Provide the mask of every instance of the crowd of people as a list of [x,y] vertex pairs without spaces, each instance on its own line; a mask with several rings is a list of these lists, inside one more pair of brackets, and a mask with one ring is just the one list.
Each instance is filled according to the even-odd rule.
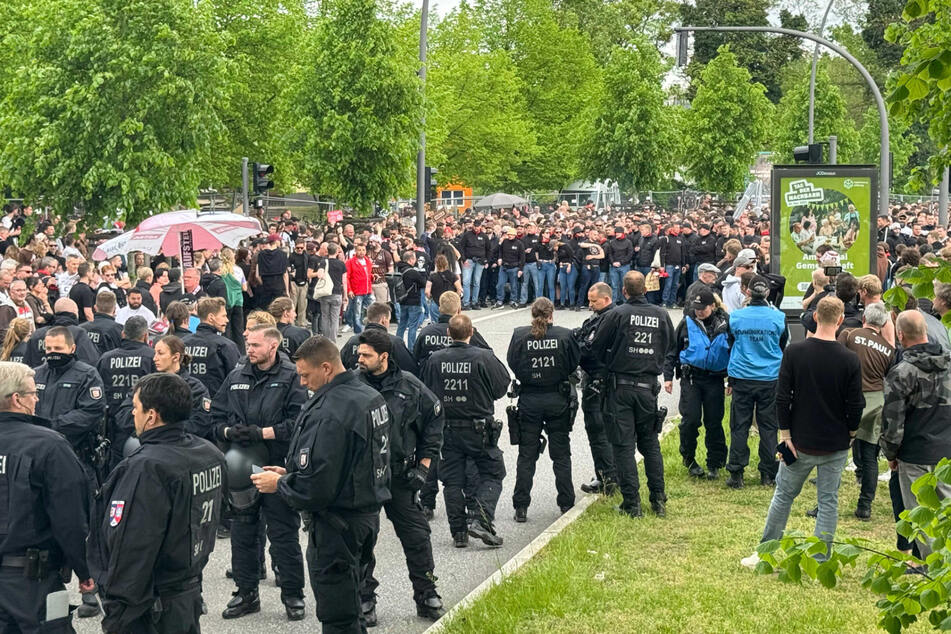
[[[435,621],[445,612],[436,584],[430,527],[441,482],[449,531],[455,547],[503,545],[495,520],[505,470],[495,403],[509,394],[518,401],[506,411],[509,442],[519,451],[512,504],[515,522],[527,522],[537,460],[547,443],[561,512],[575,505],[569,436],[580,408],[596,472],[581,491],[620,495],[619,513],[643,516],[635,449],[643,455],[651,513],[667,515],[660,435],[667,414],[657,396],[680,380],[680,454],[689,475],[716,481],[725,467],[727,488],[745,488],[751,427],[757,426],[759,484],[776,488],[762,540],[778,537],[807,476],[817,469],[816,535],[829,542],[835,534],[840,477],[851,451],[862,492],[854,515],[868,521],[879,478],[879,450],[892,468],[889,488],[895,515],[915,504],[910,483],[951,454],[949,332],[940,319],[951,307],[951,285],[935,283],[935,299],[888,309],[880,298],[904,268],[951,257],[946,235],[929,209],[910,204],[879,218],[878,269],[864,276],[830,272],[823,262],[832,244],[817,246],[815,273],[798,318],[807,339],[791,344],[787,316],[773,305],[784,290],[771,265],[769,214],[734,213],[705,201],[684,214],[658,209],[520,208],[428,218],[423,235],[400,213],[366,224],[308,225],[286,213],[262,223],[262,233],[236,249],[198,252],[184,271],[173,258],[136,253],[94,263],[89,238],[68,224],[59,239],[54,220],[11,206],[0,220],[0,483],[8,504],[0,508],[0,625],[35,632],[42,621],[61,619],[68,632],[70,611],[60,612],[61,568],[80,579],[80,618],[103,614],[103,631],[199,631],[202,573],[216,539],[230,538],[235,592],[221,616],[231,620],[259,611],[266,542],[288,620],[304,619],[305,559],[324,631],[358,632],[377,623],[373,551],[383,508],[402,543],[418,616]],[[530,305],[530,324],[514,330],[504,364],[473,326],[467,311]],[[574,331],[555,324],[558,309],[592,311]],[[899,549],[925,556],[930,546],[899,539]],[[303,553],[297,536],[303,525],[311,546]],[[723,426],[727,395],[731,395],[728,439]],[[671,307],[683,307],[683,320],[672,323]],[[696,448],[704,430],[705,466]]]

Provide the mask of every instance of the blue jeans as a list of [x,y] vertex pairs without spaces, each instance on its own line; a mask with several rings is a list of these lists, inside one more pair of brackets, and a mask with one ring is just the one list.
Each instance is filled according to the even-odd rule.
[[463,292],[462,305],[465,306],[478,301],[482,272],[485,265],[470,259],[463,261],[462,268],[462,278]]
[[798,459],[791,465],[780,464],[776,482],[776,488],[769,508],[761,542],[780,538],[785,530],[792,504],[815,467],[817,475],[816,481],[818,505],[818,513],[814,535],[828,543],[833,540],[837,524],[837,504],[841,476],[849,453],[847,449],[825,455],[817,456],[798,452]]
[[623,279],[627,272],[630,271],[630,265],[621,265],[623,266],[616,267],[612,266],[609,271],[610,275],[610,283],[613,293],[613,299],[615,303],[623,301],[623,296],[622,292],[623,286]]
[[503,267],[499,268],[499,273],[497,287],[497,299],[498,303],[504,303],[505,295],[505,288],[507,282],[510,287],[510,302],[517,302],[519,294],[519,267]]
[[400,312],[400,319],[396,334],[398,338],[402,339],[405,332],[407,336],[406,342],[408,349],[412,350],[416,339],[417,332],[423,320],[423,311],[421,306],[413,305],[401,305]]
[[[543,262],[542,265],[541,273],[545,288],[547,297],[554,303],[555,301],[555,296],[556,266],[554,262]],[[541,291],[536,294],[541,296]]]
[[581,306],[587,305],[587,293],[590,287],[599,281],[600,271],[596,265],[584,265],[580,270],[578,274],[579,278],[579,283],[577,292],[576,305]]
[[426,300],[426,307],[428,316],[431,322],[436,323],[439,316],[438,303],[432,300]]
[[663,302],[665,306],[672,307],[676,304],[678,287],[681,274],[681,267],[677,265],[667,265],[665,269],[668,275],[663,291]]
[[528,304],[529,288],[529,279],[531,281],[535,298],[541,296],[541,288],[542,272],[537,263],[526,263],[523,268],[522,284],[521,291],[521,304]]
[[567,272],[568,265],[560,265],[558,275],[558,281],[561,291],[560,303],[564,306],[571,306],[575,304],[576,296],[576,290],[575,288],[578,277],[578,270],[576,265],[572,264],[570,272]]
[[348,308],[345,317],[346,321],[352,328],[355,334],[361,333],[364,329],[363,325],[364,313],[366,309],[373,301],[373,295],[371,293],[363,295],[355,295],[348,304]]

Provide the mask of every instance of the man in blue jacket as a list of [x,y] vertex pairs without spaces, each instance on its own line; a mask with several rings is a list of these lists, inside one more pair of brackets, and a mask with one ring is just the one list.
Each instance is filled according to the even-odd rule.
[[736,489],[743,488],[743,472],[749,461],[748,435],[755,414],[760,437],[758,466],[761,485],[774,486],[778,465],[775,457],[778,429],[775,401],[776,382],[788,336],[784,313],[768,303],[769,283],[763,276],[754,276],[748,286],[750,305],[730,313],[729,336],[732,347],[727,371],[733,394],[730,415],[731,439],[727,470],[731,473],[726,485]]

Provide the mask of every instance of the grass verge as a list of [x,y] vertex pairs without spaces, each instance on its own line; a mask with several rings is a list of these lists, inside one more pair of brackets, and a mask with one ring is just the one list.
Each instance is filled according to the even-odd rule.
[[[780,582],[777,578],[757,575],[741,566],[739,560],[755,551],[773,490],[760,485],[755,467],[757,435],[749,438],[753,463],[746,473],[746,488],[738,491],[725,488],[725,475],[718,481],[695,480],[687,475],[678,451],[679,433],[675,427],[662,441],[668,498],[668,517],[660,520],[649,513],[646,486],[641,466],[641,492],[646,517],[634,521],[612,511],[620,496],[595,502],[579,519],[556,537],[530,562],[450,620],[443,631],[454,634],[523,633],[687,632],[708,633],[876,632],[878,616],[874,595],[860,586],[865,559],[860,557],[857,568],[848,568],[836,588],[828,589],[808,580],[799,585]],[[839,501],[838,537],[862,537],[885,549],[893,549],[895,536],[886,482],[880,482],[870,522],[861,522],[853,516],[859,490],[852,472],[844,472]],[[816,504],[815,488],[808,483],[792,508],[788,529],[812,533],[815,522],[803,514]],[[926,631],[921,623],[909,631]]]

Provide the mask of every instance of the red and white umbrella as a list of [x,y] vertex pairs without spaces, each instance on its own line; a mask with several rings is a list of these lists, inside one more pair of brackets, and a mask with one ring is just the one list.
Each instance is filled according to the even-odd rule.
[[103,243],[94,251],[93,258],[99,261],[115,255],[138,251],[151,255],[164,254],[170,256],[178,255],[180,251],[180,234],[191,230],[193,250],[218,249],[223,246],[236,247],[241,240],[261,233],[262,229],[258,220],[233,213],[201,212],[194,210],[182,210],[158,214],[143,221],[133,230]]

